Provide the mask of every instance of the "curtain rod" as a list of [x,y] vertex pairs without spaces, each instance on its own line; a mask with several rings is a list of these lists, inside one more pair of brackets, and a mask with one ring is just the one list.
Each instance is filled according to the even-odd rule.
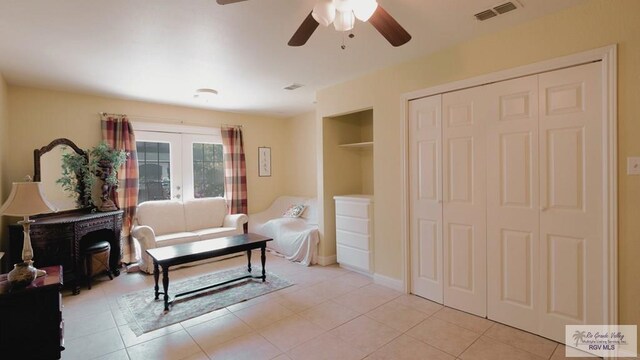
[[[138,115],[131,115],[111,113],[102,112],[98,112],[99,115],[104,116],[108,115],[123,116],[127,116],[131,120],[139,119],[144,120],[149,120],[154,121],[165,122],[169,121],[178,123],[182,125],[195,126],[207,126],[207,124],[203,124],[191,123],[178,119],[171,118],[153,117]],[[243,125],[224,124],[217,125],[221,127],[225,126],[230,127],[243,128]]]
[[106,112],[98,112],[99,115],[104,116],[110,115],[119,116],[126,116],[128,115],[124,114],[108,113]]

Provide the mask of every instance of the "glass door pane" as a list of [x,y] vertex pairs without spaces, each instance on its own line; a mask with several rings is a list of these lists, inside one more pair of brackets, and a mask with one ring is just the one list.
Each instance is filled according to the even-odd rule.
[[203,135],[183,134],[183,173],[184,195],[187,198],[224,197],[224,169],[222,149],[222,145],[219,140],[215,136]]
[[139,180],[139,186],[138,203],[146,201],[176,199],[180,199],[182,195],[182,179],[179,160],[181,156],[180,135],[176,134],[158,133],[152,133],[141,131],[136,133],[136,141],[138,156]]

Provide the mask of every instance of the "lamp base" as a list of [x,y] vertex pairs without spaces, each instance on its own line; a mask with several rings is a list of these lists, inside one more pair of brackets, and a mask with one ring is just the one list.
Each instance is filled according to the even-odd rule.
[[29,261],[25,261],[25,263],[29,263],[29,266],[36,270],[36,278],[39,277],[44,276],[47,274],[45,270],[38,269],[34,266],[33,265],[33,261],[31,260],[27,260]]
[[37,275],[37,269],[33,267],[31,261],[27,261],[15,264],[13,269],[7,274],[7,278],[13,288],[22,288],[28,286],[32,281],[36,279]]

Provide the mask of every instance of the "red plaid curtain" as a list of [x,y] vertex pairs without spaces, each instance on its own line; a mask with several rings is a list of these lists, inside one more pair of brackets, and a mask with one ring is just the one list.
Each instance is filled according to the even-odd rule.
[[130,232],[137,205],[138,195],[138,166],[136,146],[136,142],[132,126],[126,115],[102,114],[101,124],[103,140],[115,149],[120,150],[124,150],[128,155],[127,160],[123,166],[118,170],[118,190],[114,189],[111,197],[117,206],[124,211],[123,220],[122,236],[125,241],[121,241],[121,261],[128,263],[137,261],[137,257],[134,250],[135,248],[131,239]]
[[235,214],[240,213],[247,214],[248,209],[247,200],[246,163],[243,147],[243,141],[242,128],[235,126],[223,126],[221,130],[223,145],[223,155],[225,171],[225,193],[229,207],[230,214]]

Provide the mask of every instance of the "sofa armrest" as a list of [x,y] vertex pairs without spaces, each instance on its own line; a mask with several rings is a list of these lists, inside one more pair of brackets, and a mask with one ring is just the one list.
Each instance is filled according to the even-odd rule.
[[147,246],[147,248],[155,248],[155,234],[152,228],[148,226],[142,225],[137,225],[132,228],[131,235],[139,241],[146,244],[152,246]]
[[248,216],[245,214],[232,214],[230,215],[226,215],[224,219],[223,226],[224,227],[231,227],[235,228],[240,229],[242,228],[244,224],[248,222]]
[[156,245],[155,234],[152,228],[148,226],[141,225],[137,225],[132,228],[131,234],[134,239],[138,241],[140,247],[141,255],[139,263],[139,269],[147,273],[153,273],[153,262],[150,256],[146,252],[147,249],[152,249],[157,247]]

